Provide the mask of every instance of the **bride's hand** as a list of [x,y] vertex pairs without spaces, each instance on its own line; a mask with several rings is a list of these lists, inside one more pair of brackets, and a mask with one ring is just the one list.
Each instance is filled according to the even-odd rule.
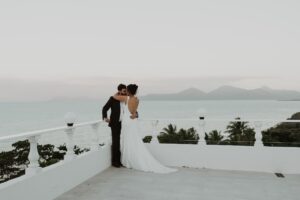
[[136,119],[138,117],[137,113],[133,114],[129,117],[132,119]]

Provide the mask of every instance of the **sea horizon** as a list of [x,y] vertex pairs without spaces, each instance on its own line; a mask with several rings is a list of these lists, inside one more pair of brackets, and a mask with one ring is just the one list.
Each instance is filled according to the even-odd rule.
[[[230,120],[239,117],[247,119],[272,119],[283,120],[288,118],[293,114],[300,111],[300,101],[261,100],[201,100],[195,101],[191,100],[187,101],[179,100],[169,101],[163,100],[159,101],[155,100],[141,100],[139,111],[141,119],[177,119],[181,118],[196,119],[199,117],[199,110],[204,110],[208,119],[219,119]],[[0,130],[0,136],[10,135],[12,134],[64,125],[64,117],[66,113],[71,112],[75,113],[77,117],[77,123],[87,121],[101,119],[101,111],[106,100],[101,100],[87,100],[71,101],[67,100],[28,102],[0,102],[1,111],[0,116],[1,123]]]

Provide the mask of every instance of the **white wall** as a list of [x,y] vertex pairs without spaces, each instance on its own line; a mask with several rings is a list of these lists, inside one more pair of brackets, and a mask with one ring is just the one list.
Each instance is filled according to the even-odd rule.
[[43,169],[38,174],[31,176],[24,176],[7,182],[0,185],[0,200],[18,200],[22,199],[29,200],[51,200],[57,197],[88,179],[107,168],[111,165],[111,155],[110,146],[108,145],[103,147],[99,150],[85,153],[70,161],[63,161],[59,163]]
[[[270,172],[270,173],[279,172],[286,174],[300,174],[300,148],[270,147],[225,146],[215,145],[206,145],[202,144],[198,145],[170,144],[147,144],[147,146],[156,158],[166,165],[180,167],[184,166],[188,167],[217,169],[228,170],[242,170],[247,171]],[[37,174],[32,176],[24,176],[7,182],[0,185],[0,200],[18,200],[22,199],[29,200],[50,200],[55,198],[109,167],[111,155],[110,146],[106,145],[99,150],[86,153],[70,161],[64,161],[46,168]]]
[[278,172],[286,174],[300,174],[300,148],[286,147],[260,147],[238,146],[205,145],[204,144],[196,145],[186,145],[182,144],[178,145],[174,144],[146,144],[155,157],[163,163],[170,166],[182,167],[182,166],[198,168],[204,168],[228,170],[256,171],[259,172],[272,172],[270,173]]

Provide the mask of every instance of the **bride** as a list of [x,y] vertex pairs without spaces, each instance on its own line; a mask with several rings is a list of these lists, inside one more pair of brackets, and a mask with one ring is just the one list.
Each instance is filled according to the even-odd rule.
[[139,103],[139,99],[135,96],[137,92],[138,86],[135,84],[131,84],[127,86],[127,92],[128,96],[113,95],[115,99],[125,103],[127,109],[125,109],[122,122],[121,141],[121,162],[125,167],[134,169],[148,172],[163,173],[168,173],[176,171],[176,169],[169,168],[163,165],[153,157],[153,156],[148,150],[139,134],[139,126],[137,118],[137,111]]

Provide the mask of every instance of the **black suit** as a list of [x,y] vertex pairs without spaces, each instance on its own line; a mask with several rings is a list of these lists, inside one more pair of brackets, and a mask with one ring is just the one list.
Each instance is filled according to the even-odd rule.
[[120,157],[121,157],[120,147],[120,143],[121,125],[122,125],[120,121],[120,111],[121,113],[120,101],[117,100],[112,97],[110,97],[110,98],[104,106],[102,110],[102,115],[103,119],[107,118],[107,113],[110,108],[111,110],[109,126],[111,127],[112,135],[112,165],[117,166],[121,165]]

